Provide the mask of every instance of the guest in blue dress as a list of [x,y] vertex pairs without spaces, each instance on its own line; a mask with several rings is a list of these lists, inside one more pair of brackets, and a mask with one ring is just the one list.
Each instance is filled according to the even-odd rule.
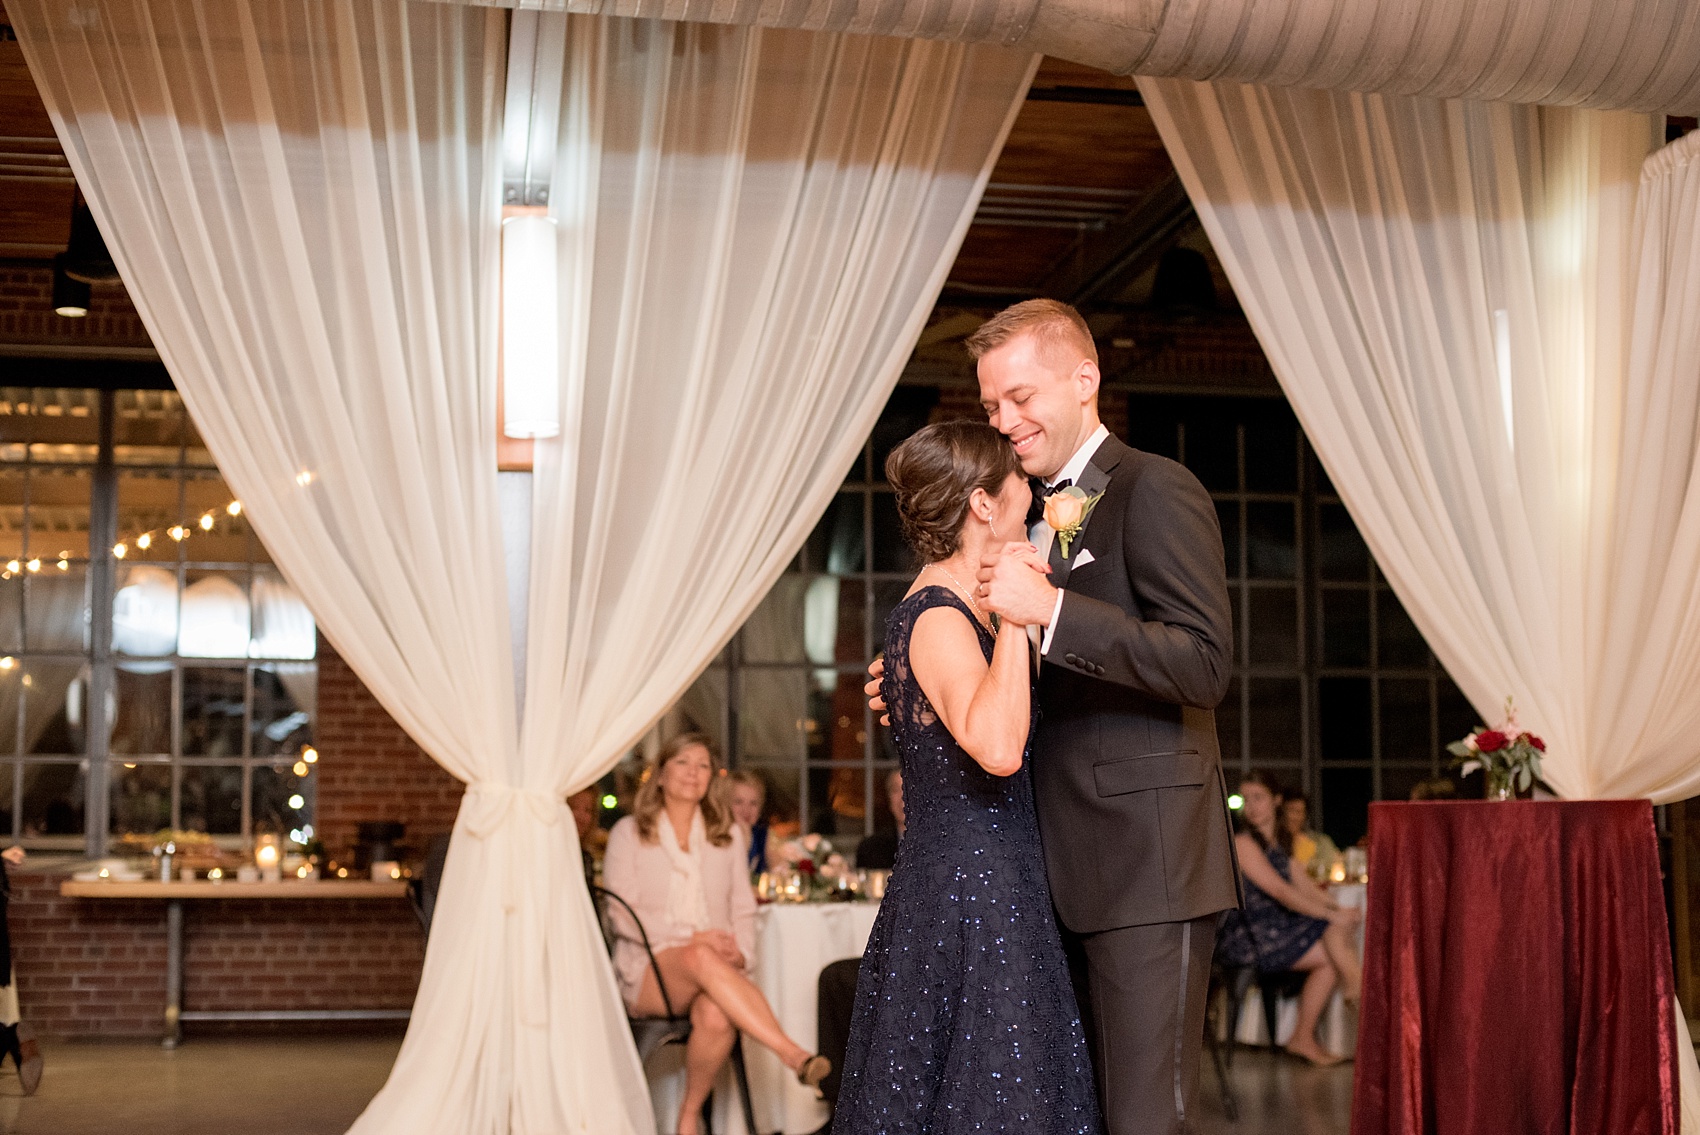
[[972,586],[983,549],[1022,539],[1031,494],[1008,442],[986,424],[958,421],[928,426],[895,450],[886,467],[906,536],[927,566],[887,620],[884,694],[901,763],[905,831],[861,967],[833,1135],[996,1135],[1099,1135],[1101,1124],[1090,1059],[1046,880],[1026,756],[1035,713],[1026,629],[1010,622],[997,629],[978,607]]
[[1253,965],[1262,973],[1299,972],[1307,975],[1300,997],[1297,1024],[1285,1050],[1318,1066],[1338,1063],[1344,1057],[1326,1050],[1316,1038],[1316,1025],[1337,985],[1347,1000],[1356,1003],[1361,986],[1361,972],[1351,934],[1363,912],[1337,904],[1301,870],[1294,870],[1290,832],[1278,822],[1281,795],[1266,776],[1253,770],[1242,779],[1238,792],[1243,801],[1236,844],[1244,881],[1245,909],[1227,914],[1216,955],[1225,965]]
[[747,860],[752,878],[767,869],[766,855],[768,832],[766,813],[767,783],[761,773],[751,770],[736,770],[729,775],[728,801],[734,822],[744,831],[748,845]]

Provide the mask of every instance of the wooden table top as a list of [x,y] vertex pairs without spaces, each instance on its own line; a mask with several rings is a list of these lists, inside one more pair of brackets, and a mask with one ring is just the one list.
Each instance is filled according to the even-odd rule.
[[229,879],[220,881],[198,880],[193,882],[148,880],[115,882],[106,880],[88,881],[69,880],[61,884],[60,893],[65,897],[116,899],[369,899],[406,897],[407,882],[332,879],[245,883]]

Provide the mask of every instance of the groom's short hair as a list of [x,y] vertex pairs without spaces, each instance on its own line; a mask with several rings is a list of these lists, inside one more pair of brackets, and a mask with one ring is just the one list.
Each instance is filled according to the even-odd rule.
[[1040,298],[1020,302],[1001,311],[985,322],[966,339],[965,345],[971,357],[976,360],[1023,334],[1033,334],[1042,353],[1050,357],[1066,355],[1070,364],[1079,355],[1098,365],[1098,353],[1088,324],[1075,308],[1060,301]]

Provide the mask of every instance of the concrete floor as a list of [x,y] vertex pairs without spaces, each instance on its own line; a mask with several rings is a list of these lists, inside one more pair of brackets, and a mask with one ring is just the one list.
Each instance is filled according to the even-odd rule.
[[[385,1081],[400,1040],[315,1037],[299,1041],[194,1039],[172,1053],[151,1044],[44,1044],[46,1067],[38,1095],[25,1099],[9,1064],[0,1075],[0,1133],[8,1135],[134,1135],[342,1135]],[[1205,1113],[1200,1135],[1347,1135],[1352,1085],[1351,1065],[1318,1071],[1267,1053],[1241,1050],[1231,1077],[1242,1108],[1239,1124],[1226,1123],[1214,1074],[1207,1066],[1201,1086]]]

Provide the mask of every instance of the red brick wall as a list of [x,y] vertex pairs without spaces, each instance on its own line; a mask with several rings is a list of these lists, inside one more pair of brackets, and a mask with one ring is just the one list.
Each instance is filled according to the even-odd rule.
[[[405,1009],[413,1003],[423,959],[424,938],[410,905],[403,899],[192,900],[185,905],[185,985],[183,1002],[185,1010],[238,1010],[326,1008]],[[22,1014],[45,1036],[84,1039],[157,1038],[162,1035],[166,987],[165,903],[151,900],[73,899],[58,895],[62,875],[16,873],[8,911]],[[219,1024],[189,1022],[185,1032],[224,1030]],[[249,1031],[266,1026],[244,1021],[239,1027]]]
[[399,727],[345,662],[321,637],[318,658],[319,688],[315,740],[320,755],[314,825],[331,858],[346,861],[351,857],[359,822],[393,820],[407,824],[406,845],[421,857],[431,836],[451,830],[464,792],[463,784],[441,768]]
[[52,271],[47,268],[0,268],[0,341],[15,343],[94,344],[105,346],[147,347],[152,344],[122,284],[94,286],[88,316],[79,319],[60,316],[52,309]]

